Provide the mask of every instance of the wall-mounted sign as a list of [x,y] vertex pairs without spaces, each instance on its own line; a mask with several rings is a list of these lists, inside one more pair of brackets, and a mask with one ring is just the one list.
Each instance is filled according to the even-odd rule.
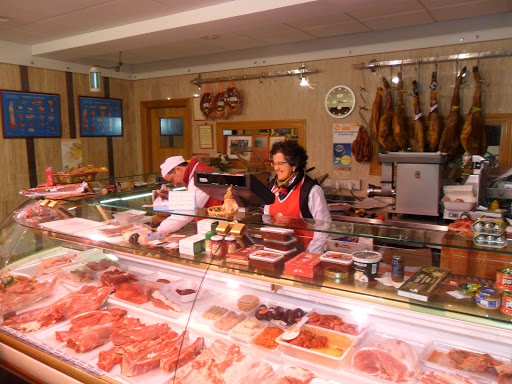
[[119,136],[123,136],[122,123],[122,99],[114,99],[79,96],[79,103],[80,129],[80,135],[84,137]]
[[351,168],[351,144],[356,139],[359,128],[359,124],[353,123],[351,124],[333,124],[333,166],[336,168]]
[[38,138],[61,137],[60,106],[58,94],[50,94],[10,91],[1,91],[0,95],[1,99],[3,134],[3,138]]

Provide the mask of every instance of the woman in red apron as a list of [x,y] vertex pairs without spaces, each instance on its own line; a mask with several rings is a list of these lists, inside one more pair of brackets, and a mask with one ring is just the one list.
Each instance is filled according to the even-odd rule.
[[[277,196],[273,204],[265,206],[264,213],[272,215],[273,223],[291,227],[314,228],[303,219],[312,219],[320,221],[332,221],[322,188],[312,179],[304,173],[308,157],[304,148],[294,141],[276,142],[272,147],[270,153],[276,176],[272,183],[272,192]],[[297,240],[303,243],[305,251],[316,253],[323,253],[323,248],[329,236],[327,233],[317,232],[310,230],[295,229]]]

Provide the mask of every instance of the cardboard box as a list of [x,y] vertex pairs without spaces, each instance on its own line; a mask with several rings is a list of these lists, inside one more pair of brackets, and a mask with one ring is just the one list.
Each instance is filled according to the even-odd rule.
[[197,222],[197,234],[204,235],[208,232],[213,231],[214,231],[217,226],[220,222],[218,220],[208,219],[202,219]]
[[321,270],[321,263],[320,254],[313,253],[307,252],[302,252],[285,263],[285,273],[303,277],[314,278]]
[[195,235],[179,240],[179,250],[180,254],[189,255],[193,256],[205,251],[205,239],[204,235]]

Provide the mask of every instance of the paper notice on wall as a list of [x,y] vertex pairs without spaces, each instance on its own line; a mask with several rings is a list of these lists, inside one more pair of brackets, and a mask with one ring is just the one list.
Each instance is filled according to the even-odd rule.
[[82,149],[81,140],[73,139],[62,139],[61,142],[61,150],[63,167],[63,171],[66,172],[70,170],[74,166],[79,165],[83,163],[82,153]]
[[355,123],[349,124],[333,124],[333,166],[336,168],[350,168],[352,163],[351,154],[351,144],[356,139],[359,129],[359,125]]

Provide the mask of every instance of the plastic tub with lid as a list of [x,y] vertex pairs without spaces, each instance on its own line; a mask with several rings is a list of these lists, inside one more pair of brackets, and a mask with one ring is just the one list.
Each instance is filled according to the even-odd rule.
[[351,253],[354,265],[355,270],[354,279],[361,282],[373,282],[378,275],[379,263],[382,259],[382,255],[380,253],[373,251],[363,250],[365,251],[358,251]]
[[264,245],[265,249],[269,250],[288,251],[296,247],[297,242],[296,238],[292,238],[291,240],[287,241],[277,241],[266,239],[264,239]]
[[286,228],[268,227],[262,227],[260,229],[263,239],[284,242],[291,240],[295,232],[291,229]]

